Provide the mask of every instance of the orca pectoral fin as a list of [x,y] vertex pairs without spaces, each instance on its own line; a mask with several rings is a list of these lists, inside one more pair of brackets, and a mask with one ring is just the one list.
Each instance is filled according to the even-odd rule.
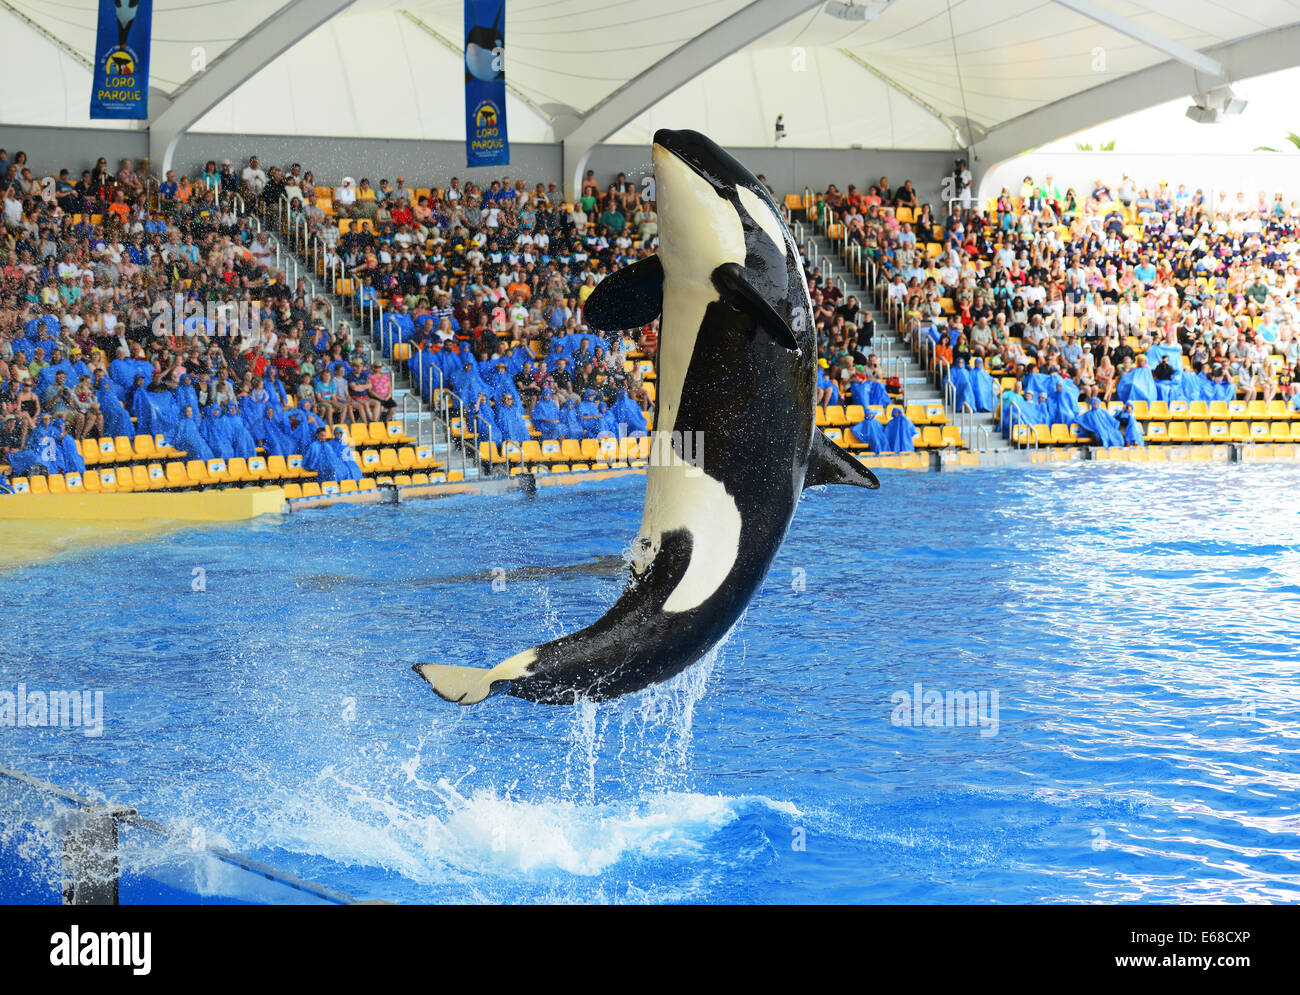
[[851,454],[827,438],[820,429],[815,429],[813,443],[804,480],[804,487],[826,484],[847,484],[875,489],[879,488],[879,481],[872,471]]
[[583,313],[587,324],[600,331],[618,331],[647,325],[660,315],[663,305],[663,269],[658,255],[653,255],[614,272],[601,281],[587,299]]
[[761,328],[779,345],[795,353],[801,352],[793,332],[787,323],[749,282],[741,266],[733,262],[720,265],[712,272],[712,282],[721,293],[724,300],[733,307],[747,313],[753,318],[756,327]]

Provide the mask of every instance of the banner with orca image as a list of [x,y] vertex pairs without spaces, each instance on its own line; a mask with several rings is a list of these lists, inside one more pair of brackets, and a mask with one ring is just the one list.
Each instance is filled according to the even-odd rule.
[[93,119],[148,119],[149,66],[153,0],[99,0],[97,39],[92,70],[92,90],[89,116]]
[[464,0],[466,133],[467,167],[509,165],[509,148],[506,119],[504,34],[505,26],[505,0]]

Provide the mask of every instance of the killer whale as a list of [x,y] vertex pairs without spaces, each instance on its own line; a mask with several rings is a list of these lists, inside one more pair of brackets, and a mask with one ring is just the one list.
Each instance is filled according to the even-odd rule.
[[[489,669],[426,663],[412,667],[446,700],[468,706],[499,692],[553,705],[613,698],[670,678],[701,658],[730,630],[761,583],[791,523],[801,492],[807,486],[834,483],[879,487],[871,470],[826,438],[814,425],[816,345],[811,303],[798,249],[765,187],[739,162],[699,132],[659,130],[653,148],[660,221],[660,251],[604,279],[586,302],[586,323],[604,330],[635,328],[661,316],[657,377],[659,406],[642,522],[632,546],[627,588],[613,606],[591,626],[514,655]],[[688,434],[703,441],[688,464],[672,441]]]
[[474,25],[467,34],[465,49],[466,72],[465,79],[467,83],[475,78],[486,81],[494,80],[501,75],[501,70],[495,65],[496,53],[503,45],[500,29],[501,16],[504,8],[504,3],[498,11],[492,26]]

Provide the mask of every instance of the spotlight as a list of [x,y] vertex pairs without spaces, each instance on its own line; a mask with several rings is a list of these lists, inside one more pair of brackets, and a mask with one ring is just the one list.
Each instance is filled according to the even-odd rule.
[[1225,116],[1240,115],[1244,110],[1249,102],[1235,96],[1229,86],[1225,85],[1202,93],[1193,94],[1193,104],[1186,109],[1186,117],[1198,123],[1206,124],[1219,123]]
[[826,13],[841,20],[859,22],[875,21],[889,4],[890,0],[867,0],[863,3],[843,2],[832,0],[823,7]]

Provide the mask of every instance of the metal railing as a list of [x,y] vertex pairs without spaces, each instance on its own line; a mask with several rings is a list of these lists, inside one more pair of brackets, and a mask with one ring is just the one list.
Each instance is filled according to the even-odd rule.
[[[411,416],[415,417],[417,446],[428,444],[436,448],[437,442],[431,423],[427,425],[429,440],[425,442],[426,416],[438,419],[443,425],[450,471],[453,450],[460,456],[460,471],[463,478],[470,466],[463,439],[454,439],[451,427],[451,401],[463,410],[463,401],[445,387],[441,369],[431,364],[417,375],[404,363],[393,358],[393,347],[399,341],[395,330],[390,331],[385,320],[386,311],[374,288],[366,288],[373,296],[362,302],[362,287],[346,274],[341,257],[319,234],[312,235],[306,217],[297,220],[292,217],[291,203],[287,195],[281,195],[275,208],[276,228],[288,237],[293,251],[285,254],[295,262],[295,272],[306,272],[313,296],[320,296],[329,307],[331,331],[338,328],[336,310],[330,296],[339,296],[358,327],[369,333],[370,340],[355,337],[352,342],[368,363],[373,362],[375,343],[392,366],[395,386],[402,378],[418,396],[403,393],[395,410],[405,430]],[[340,279],[352,279],[347,294],[341,292]],[[316,286],[317,277],[327,285],[322,295]],[[426,376],[428,381],[428,408],[424,407]],[[302,271],[297,268],[299,258],[309,265]],[[436,372],[437,387],[432,381]]]
[[67,807],[68,822],[62,838],[62,897],[64,905],[118,905],[121,870],[120,831],[123,827],[134,827],[156,834],[192,852],[197,852],[326,903],[344,905],[356,904],[356,899],[346,893],[310,882],[293,874],[218,846],[196,840],[192,834],[181,834],[154,820],[141,816],[135,809],[125,806],[99,803],[9,767],[0,765],[0,778],[28,787],[47,800]]

